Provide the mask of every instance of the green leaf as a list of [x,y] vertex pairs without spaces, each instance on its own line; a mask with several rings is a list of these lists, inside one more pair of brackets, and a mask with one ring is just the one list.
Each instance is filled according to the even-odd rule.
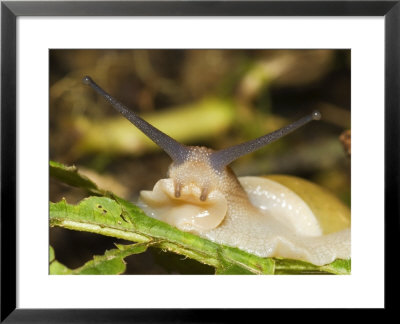
[[135,227],[127,217],[123,215],[121,206],[112,199],[105,197],[94,197],[84,198],[79,205],[69,205],[64,199],[57,203],[50,203],[50,226],[56,226],[63,227],[74,230],[90,232],[137,242],[149,242],[150,238],[135,232]]
[[50,266],[49,271],[51,275],[63,275],[72,274],[72,270],[68,268],[62,264],[55,260],[50,264]]
[[50,246],[49,249],[49,272],[51,275],[56,274],[70,274],[72,271],[62,264],[55,260],[55,254],[54,250],[52,246]]
[[98,274],[105,275],[109,274],[112,275],[125,273],[126,267],[124,258],[134,254],[142,253],[146,251],[149,244],[144,244],[136,243],[138,244],[126,245],[116,245],[117,249],[107,250],[104,255],[95,255],[92,260],[88,261],[82,266],[76,269],[72,270],[55,260],[50,261],[50,274],[55,275],[63,275],[67,274],[82,275],[89,275]]
[[248,274],[254,274],[254,273],[248,270],[234,264],[230,264],[228,265],[223,267],[217,268],[215,273],[219,275],[229,275]]
[[95,194],[106,195],[106,192],[98,188],[96,184],[86,177],[80,174],[75,166],[66,166],[58,162],[50,161],[50,176],[55,178],[69,185],[80,188],[84,189]]
[[351,260],[344,260],[338,259],[330,264],[322,266],[318,266],[302,261],[298,260],[284,259],[280,258],[276,258],[276,274],[343,274],[347,275],[351,273]]
[[320,267],[321,270],[331,273],[335,274],[348,275],[351,273],[351,259],[347,260],[338,259],[336,260],[330,264],[323,266]]
[[52,246],[49,246],[49,260],[50,264],[55,258],[55,255],[54,250]]
[[126,265],[124,259],[126,257],[135,254],[143,253],[147,250],[148,244],[140,244],[126,245],[117,245],[117,249],[113,249],[105,252],[105,254],[101,256],[94,256],[93,260],[91,260],[86,263],[81,267],[77,269],[73,270],[72,274],[87,275],[92,275],[96,274],[107,275],[120,274],[124,273],[126,269]]

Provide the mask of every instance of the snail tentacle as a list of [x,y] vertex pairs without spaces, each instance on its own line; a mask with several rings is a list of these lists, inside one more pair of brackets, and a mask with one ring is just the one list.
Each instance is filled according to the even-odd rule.
[[245,155],[255,151],[266,145],[271,143],[292,132],[308,123],[313,120],[317,120],[321,119],[321,115],[319,111],[314,111],[314,112],[296,121],[273,132],[252,140],[236,145],[217,151],[212,153],[210,157],[210,162],[213,167],[216,171],[221,171],[224,167],[228,165],[235,160]]
[[148,137],[166,152],[172,159],[176,164],[180,164],[184,162],[188,156],[189,152],[188,148],[184,145],[178,142],[166,134],[162,132],[144,120],[113,97],[104,90],[92,80],[89,76],[84,76],[83,81],[84,83],[90,86],[99,94],[103,97],[119,112]]
[[182,184],[180,182],[176,182],[175,180],[174,187],[174,194],[176,198],[178,198],[181,196]]
[[203,189],[202,187],[200,198],[201,201],[205,201],[207,199],[208,193],[208,189],[209,188],[205,187]]

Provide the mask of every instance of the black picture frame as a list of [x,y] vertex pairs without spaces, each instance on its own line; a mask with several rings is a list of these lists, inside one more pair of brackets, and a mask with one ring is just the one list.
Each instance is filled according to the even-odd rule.
[[[19,16],[379,16],[385,18],[385,183],[385,309],[396,307],[396,301],[391,292],[397,285],[399,276],[395,274],[394,259],[398,242],[400,224],[399,217],[399,164],[400,148],[399,144],[400,106],[400,0],[393,1],[80,1],[1,1],[1,8],[1,321],[8,323],[78,323],[99,322],[103,323],[152,322],[223,322],[230,318],[234,321],[237,312],[242,310],[213,310],[213,316],[203,310],[103,309],[22,309],[16,308],[16,244],[10,245],[10,242],[16,242],[16,164],[17,160],[16,153],[16,40],[17,35],[16,20]],[[371,155],[375,151],[371,147]]]

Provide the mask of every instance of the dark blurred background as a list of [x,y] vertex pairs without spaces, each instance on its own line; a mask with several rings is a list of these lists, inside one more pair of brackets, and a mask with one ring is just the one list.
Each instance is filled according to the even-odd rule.
[[[233,163],[232,167],[237,175],[289,174],[308,179],[328,189],[350,206],[350,158],[340,140],[340,135],[350,128],[350,50],[50,50],[50,159],[69,165],[73,164],[100,186],[132,201],[136,200],[140,190],[150,190],[159,178],[165,178],[170,159],[90,88],[82,83],[83,76],[89,75],[108,92],[153,124],[177,140],[189,145],[201,145],[219,149],[257,137],[281,127],[319,108],[324,118],[319,122],[314,122],[270,145]],[[128,243],[94,234],[76,232],[58,228],[50,228],[50,243],[55,249],[57,259],[72,269],[78,267],[94,256],[114,247],[113,242]],[[151,249],[145,253],[127,258],[127,274],[177,274],[212,273],[214,269],[176,255]],[[50,178],[50,200],[55,203],[65,197],[69,203],[76,203],[88,195],[84,191],[70,187]]]

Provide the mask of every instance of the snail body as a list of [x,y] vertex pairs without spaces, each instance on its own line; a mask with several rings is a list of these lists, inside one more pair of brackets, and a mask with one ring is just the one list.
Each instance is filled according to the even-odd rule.
[[[151,191],[141,191],[138,205],[151,217],[159,219],[184,231],[191,232],[215,242],[238,248],[262,257],[279,257],[303,260],[318,265],[328,264],[337,259],[350,259],[350,213],[346,207],[330,195],[325,193],[323,189],[297,178],[285,176],[270,179],[263,177],[247,177],[237,178],[228,165],[236,159],[276,140],[311,121],[320,119],[320,114],[315,112],[295,122],[276,131],[253,140],[241,144],[217,151],[204,147],[186,146],[176,141],[149,124],[109,95],[88,77],[84,77],[84,83],[88,84],[108,101],[117,110],[164,150],[173,160],[168,172],[168,178],[159,180]],[[306,200],[312,200],[313,194],[308,196],[301,193],[303,187],[309,188],[313,193],[321,192],[328,202],[308,204]],[[333,215],[329,221],[327,215]]]
[[[317,215],[302,198],[292,190],[274,180],[262,177],[244,177],[236,178],[230,169],[220,175],[213,175],[216,181],[212,184],[208,183],[208,197],[204,201],[199,198],[204,187],[199,186],[194,182],[183,182],[179,196],[176,195],[175,186],[176,173],[169,174],[170,178],[158,180],[152,191],[141,191],[138,205],[150,216],[170,224],[184,231],[191,232],[214,242],[238,248],[261,257],[280,257],[304,260],[317,265],[322,265],[330,263],[337,259],[348,259],[350,255],[350,243],[349,214],[344,206],[335,209],[336,213],[335,218],[337,225],[344,229],[332,233],[324,229],[318,215],[327,211],[319,209]],[[291,177],[292,181],[299,181],[295,177]],[[202,169],[198,167],[193,170]]]

